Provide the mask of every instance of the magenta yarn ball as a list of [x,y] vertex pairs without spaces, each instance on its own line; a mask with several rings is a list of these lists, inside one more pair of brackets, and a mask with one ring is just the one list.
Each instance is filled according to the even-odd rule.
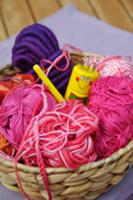
[[133,80],[128,77],[117,77],[113,76],[111,77],[107,77],[101,78],[94,83],[91,88],[91,92],[89,102],[89,106],[90,110],[94,112],[99,118],[99,129],[95,137],[95,148],[98,155],[98,159],[104,158],[109,156],[116,151],[121,148],[125,146],[129,141],[133,139]]

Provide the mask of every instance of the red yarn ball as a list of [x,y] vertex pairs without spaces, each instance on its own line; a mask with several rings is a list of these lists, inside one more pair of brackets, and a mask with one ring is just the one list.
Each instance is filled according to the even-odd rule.
[[[91,135],[95,133],[97,129],[98,120],[96,116],[85,106],[81,102],[77,101],[69,101],[68,103],[58,104],[55,109],[51,112],[45,112],[45,110],[41,110],[43,112],[34,118],[33,118],[24,136],[16,157],[17,160],[23,159],[26,164],[32,166],[37,166],[41,167],[40,164],[42,160],[44,166],[53,167],[65,167],[74,169],[79,167],[84,164],[94,161],[96,158],[96,154],[94,149],[93,142]],[[39,159],[40,154],[41,158]]]

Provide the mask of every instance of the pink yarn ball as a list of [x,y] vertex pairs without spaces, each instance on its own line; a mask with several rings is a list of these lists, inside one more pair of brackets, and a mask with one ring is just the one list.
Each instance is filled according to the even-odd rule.
[[94,149],[93,141],[91,136],[96,132],[97,128],[98,120],[96,116],[85,106],[81,102],[72,100],[67,103],[58,104],[55,109],[51,112],[45,112],[44,107],[41,113],[33,118],[24,136],[16,157],[17,161],[23,159],[26,164],[32,166],[39,166],[41,170],[45,168],[45,166],[52,167],[65,167],[74,169],[79,167],[84,164],[94,161],[97,157]]
[[133,65],[131,63],[131,59],[130,57],[114,56],[107,56],[102,58],[101,58],[97,64],[97,67],[96,67],[99,72],[101,77],[106,76],[128,76],[133,79]]
[[117,77],[111,76],[113,77],[107,77],[101,78],[94,83],[91,88],[90,100],[89,105],[90,110],[96,114],[99,118],[99,129],[96,135],[95,140],[95,146],[96,152],[98,155],[98,159],[104,158],[109,156],[114,152],[123,147],[132,139],[133,139],[133,80],[127,77]]
[[[18,148],[24,133],[32,117],[35,113],[34,113],[36,109],[37,104],[41,105],[42,96],[41,91],[42,93],[42,86],[38,84],[25,84],[27,85],[22,85],[19,87],[9,92],[3,101],[0,108],[0,131],[9,142],[16,148]],[[48,97],[49,97],[50,93],[47,93]],[[52,106],[49,106],[49,111],[51,107]]]

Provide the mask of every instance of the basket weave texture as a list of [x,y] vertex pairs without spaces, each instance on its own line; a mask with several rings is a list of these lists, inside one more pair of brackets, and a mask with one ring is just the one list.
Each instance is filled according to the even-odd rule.
[[[116,152],[110,157],[102,160],[87,164],[82,166],[76,170],[72,170],[64,168],[48,168],[46,169],[49,182],[50,188],[52,192],[53,200],[92,200],[96,199],[99,195],[108,190],[111,186],[115,185],[120,182],[127,170],[133,163],[133,139],[127,146],[121,149]],[[26,193],[34,200],[47,200],[47,193],[41,177],[39,168],[35,167],[29,167],[22,164],[17,164],[17,167],[23,188]],[[16,173],[15,173],[13,161],[6,160],[6,159],[0,156],[0,181],[3,185],[11,190],[21,192],[21,191],[17,183]],[[71,57],[74,63],[77,63],[82,57],[82,55],[76,54],[72,54]]]

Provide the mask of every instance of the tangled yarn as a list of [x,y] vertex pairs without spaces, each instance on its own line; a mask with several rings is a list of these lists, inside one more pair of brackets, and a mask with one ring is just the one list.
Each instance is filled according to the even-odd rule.
[[41,87],[41,85],[33,84],[35,85],[29,84],[25,84],[27,85],[22,85],[19,87],[15,89],[10,91],[6,96],[3,101],[0,108],[0,131],[5,138],[17,149],[21,141],[23,135],[30,121],[35,107],[38,102],[41,98],[42,85]]
[[38,137],[39,149],[42,156],[45,166],[54,167],[65,167],[74,169],[77,168],[83,164],[91,162],[96,159],[96,155],[94,150],[93,141],[91,135],[93,135],[97,129],[98,120],[96,116],[86,107],[82,103],[78,101],[72,101],[72,100],[67,103],[58,104],[52,112],[46,112],[42,111],[42,113],[34,118],[32,120],[23,138],[23,140],[18,151],[18,159],[23,158],[24,162],[28,165],[33,166],[38,166],[35,144]]
[[107,57],[103,57],[103,59],[99,60],[101,61],[97,63],[97,69],[99,72],[101,76],[122,76],[126,75],[133,79],[133,65],[131,63],[131,59],[129,57],[115,56],[105,56]]
[[26,72],[32,68],[34,64],[39,64],[41,59],[45,58],[46,59],[48,58],[57,51],[59,50],[59,45],[57,40],[53,32],[47,27],[38,23],[36,23],[34,24],[29,26],[25,28],[20,32],[16,38],[14,46],[12,50],[12,62],[13,66],[15,66],[21,69],[22,72]]
[[98,116],[100,121],[99,122],[99,129],[95,137],[95,146],[96,152],[98,155],[98,159],[104,158],[109,156],[114,152],[123,147],[132,139],[133,139],[133,80],[127,77],[117,77],[114,76],[110,77],[105,77],[101,78],[95,82],[92,86],[91,90],[89,106],[90,110]]

